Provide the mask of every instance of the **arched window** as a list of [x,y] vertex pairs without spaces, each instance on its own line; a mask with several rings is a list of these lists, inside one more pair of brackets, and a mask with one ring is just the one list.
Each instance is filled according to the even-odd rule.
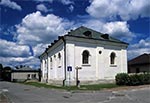
[[110,56],[110,64],[115,64],[115,59],[116,55],[113,51]]
[[89,53],[86,49],[84,52],[83,50],[82,57],[82,63],[85,64],[89,64]]
[[61,54],[59,52],[58,55],[59,61],[61,58]]
[[45,68],[47,68],[47,61],[45,59]]
[[51,70],[53,68],[52,65],[53,67],[52,63],[53,61],[51,56],[50,61],[50,66]]
[[58,53],[58,66],[60,69],[61,65],[61,53]]
[[50,59],[50,62],[52,62],[52,56]]

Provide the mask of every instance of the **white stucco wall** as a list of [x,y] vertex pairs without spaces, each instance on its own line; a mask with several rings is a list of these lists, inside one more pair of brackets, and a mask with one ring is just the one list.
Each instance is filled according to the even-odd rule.
[[[79,39],[79,38],[68,37],[67,39],[66,37],[66,81],[75,81],[76,77],[76,71],[75,67],[77,67],[77,66],[82,68],[83,69],[79,70],[79,80],[84,81],[93,81],[103,79],[114,79],[116,74],[119,73],[123,72],[127,73],[127,58],[126,47],[120,44],[116,43],[109,42],[96,40],[86,40],[83,38]],[[42,60],[41,64],[42,74],[43,74],[42,79],[44,82],[47,78],[47,71],[48,73],[48,82],[55,81],[63,81],[65,78],[65,73],[64,68],[65,70],[64,63],[64,45],[63,41],[60,41],[57,43],[52,47],[48,50],[48,58],[46,54],[42,56],[41,62]],[[90,51],[88,52],[90,53],[89,60],[89,64],[82,64],[82,54],[84,50]],[[116,55],[115,60],[115,64],[113,65],[110,64],[110,55],[113,51]],[[70,66],[72,67],[72,71],[67,71],[67,67]],[[59,60],[58,56],[59,52],[61,55],[61,60]],[[52,61],[51,63],[51,59],[52,57]],[[45,64],[45,60],[47,64]]]
[[[75,52],[76,50],[75,57],[76,57],[75,60],[75,66],[78,66],[82,68],[83,69],[79,70],[79,79],[82,80],[95,80],[96,76],[95,73],[96,75],[96,53],[94,45],[88,43],[84,43],[78,42],[74,44],[76,45],[75,48]],[[90,56],[89,57],[89,64],[82,64],[82,54],[84,50],[90,51],[89,52]]]
[[[123,72],[126,73],[127,73],[127,58],[125,52],[126,54],[126,50],[122,50],[122,49],[118,47],[115,47],[111,46],[113,47],[108,47],[106,46],[103,51],[103,54],[102,55],[104,59],[103,58],[104,62],[104,66],[103,71],[104,69],[104,75],[103,79],[114,79],[116,74],[119,73]],[[115,63],[114,65],[110,64],[110,56],[113,51],[116,55],[115,59]]]
[[[12,80],[10,81],[18,80],[22,80],[33,79],[37,79],[38,81],[39,77],[39,76],[38,72],[14,72],[12,73],[11,74],[11,78]],[[30,77],[27,76],[30,75]],[[35,76],[36,77],[33,76],[34,74]]]
[[[67,66],[72,66],[73,70],[71,73],[71,76],[72,80],[75,80],[76,76],[76,72],[75,67],[77,66],[82,68],[83,69],[79,70],[79,79],[84,81],[89,80],[89,81],[93,80],[106,79],[115,79],[115,75],[118,73],[123,72],[127,73],[127,58],[126,49],[122,47],[119,45],[115,44],[115,45],[110,43],[104,44],[105,43],[100,44],[88,41],[89,42],[82,41],[82,40],[77,42],[72,40],[67,42],[67,50],[68,50],[67,54],[68,58],[67,61]],[[82,54],[84,50],[88,50],[90,54],[89,60],[89,64],[82,64]],[[110,64],[110,55],[113,51],[116,55],[115,60],[115,64],[113,65]],[[98,52],[101,51],[101,54]]]
[[42,75],[41,79],[42,77],[42,82],[45,82],[47,78],[47,70],[46,57],[47,59],[46,55],[42,58],[41,63],[41,67]]
[[[63,44],[60,45],[54,49],[49,51],[48,52],[48,61],[49,59],[48,66],[48,76],[49,78],[47,79],[51,80],[55,79],[56,80],[63,80],[64,76],[64,62],[63,64],[64,59],[63,61],[64,57]],[[59,60],[58,55],[60,53],[61,57]],[[52,57],[52,63],[50,60]]]
[[[41,61],[42,78],[42,82],[51,82],[53,80],[63,80],[64,78],[64,62],[63,64],[64,60],[64,43],[63,45],[62,41],[59,41],[57,44],[53,45],[53,47],[46,52],[48,53],[45,53],[41,59],[42,63]],[[59,60],[58,55],[60,52],[61,57]],[[52,58],[52,62],[51,60]],[[46,65],[45,63],[46,61]]]

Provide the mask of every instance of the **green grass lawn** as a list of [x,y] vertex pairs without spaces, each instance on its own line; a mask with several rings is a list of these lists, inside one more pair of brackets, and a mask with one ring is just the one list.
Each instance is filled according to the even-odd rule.
[[118,85],[112,83],[106,84],[99,84],[85,85],[81,85],[80,88],[79,88],[75,86],[59,86],[49,85],[44,83],[36,82],[26,82],[22,84],[30,85],[38,87],[41,87],[53,89],[57,89],[72,90],[99,90],[108,88],[112,88],[119,87]]
[[85,90],[99,90],[108,88],[112,88],[119,87],[118,85],[111,83],[107,84],[100,84],[86,85],[82,85],[80,86],[82,90],[83,87]]

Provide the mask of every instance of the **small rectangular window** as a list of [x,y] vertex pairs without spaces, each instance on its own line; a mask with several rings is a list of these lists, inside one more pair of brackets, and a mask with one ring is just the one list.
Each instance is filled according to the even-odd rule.
[[30,74],[28,74],[27,77],[27,79],[30,79]]

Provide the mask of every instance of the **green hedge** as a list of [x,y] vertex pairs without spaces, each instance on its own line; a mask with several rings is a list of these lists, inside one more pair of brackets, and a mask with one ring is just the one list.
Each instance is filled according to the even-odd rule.
[[150,73],[136,74],[130,74],[124,73],[121,73],[117,74],[115,78],[116,80],[116,84],[119,85],[126,85],[130,86],[139,85],[150,84]]

